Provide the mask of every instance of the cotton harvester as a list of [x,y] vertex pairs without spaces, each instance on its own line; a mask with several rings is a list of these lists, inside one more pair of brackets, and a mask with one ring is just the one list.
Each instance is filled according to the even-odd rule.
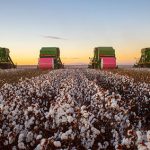
[[142,49],[141,50],[141,56],[139,62],[136,62],[138,63],[133,66],[135,67],[146,67],[150,68],[150,48],[144,48]]
[[63,68],[63,65],[60,58],[60,52],[59,48],[55,47],[42,47],[40,51],[40,54],[39,58],[40,56],[38,63],[38,68],[41,69],[56,69]]
[[8,48],[1,48],[0,46],[0,67],[1,69],[5,69],[16,68],[16,66],[13,62],[10,56],[9,57],[9,52],[10,52]]
[[94,50],[94,56],[90,63],[89,68],[98,69],[115,69],[117,67],[116,64],[115,50],[111,47],[96,47]]

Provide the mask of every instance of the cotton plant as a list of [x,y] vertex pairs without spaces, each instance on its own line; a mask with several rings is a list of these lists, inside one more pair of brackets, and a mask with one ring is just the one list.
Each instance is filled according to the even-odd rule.
[[123,149],[133,149],[146,150],[150,148],[150,133],[148,123],[148,117],[149,109],[148,109],[150,98],[149,92],[150,86],[148,83],[135,82],[133,78],[125,75],[115,74],[108,71],[104,71],[85,69],[67,69],[61,70],[54,70],[42,75],[28,79],[21,79],[16,85],[7,84],[3,85],[0,90],[0,143],[1,141],[0,149],[5,149],[9,148],[14,149],[33,149],[37,150],[50,149],[114,149],[118,150]]

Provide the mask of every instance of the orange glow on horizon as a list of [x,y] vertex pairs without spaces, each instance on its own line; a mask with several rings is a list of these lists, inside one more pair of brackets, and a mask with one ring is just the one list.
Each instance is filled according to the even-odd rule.
[[[78,51],[78,52],[74,50],[67,50],[60,49],[61,52],[60,57],[63,64],[89,64],[90,60],[89,57],[91,57],[92,58],[94,54],[93,55],[93,50],[89,50],[89,48],[87,51],[85,50]],[[39,50],[37,50],[20,51],[16,50],[14,53],[14,51],[10,51],[10,55],[14,63],[18,65],[37,65],[38,63],[39,54]],[[116,54],[117,64],[130,64],[132,65],[137,61],[141,54],[140,53],[140,49],[136,51],[130,51],[129,49],[125,51],[121,52],[120,50],[116,49]],[[31,54],[32,55],[27,55],[30,54],[30,51],[31,51]]]

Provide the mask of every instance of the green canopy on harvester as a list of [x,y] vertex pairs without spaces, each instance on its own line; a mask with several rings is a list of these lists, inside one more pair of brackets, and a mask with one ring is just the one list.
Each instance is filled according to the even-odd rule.
[[115,56],[115,50],[111,47],[96,47],[94,50],[95,55],[108,56]]
[[40,51],[40,58],[43,57],[47,57],[45,56],[50,57],[59,57],[60,55],[60,51],[58,47],[42,47]]

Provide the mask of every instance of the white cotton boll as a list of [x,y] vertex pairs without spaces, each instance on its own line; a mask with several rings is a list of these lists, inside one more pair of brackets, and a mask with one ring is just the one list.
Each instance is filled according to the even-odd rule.
[[141,131],[136,131],[137,137],[138,137],[137,142],[140,143],[141,143],[143,139],[143,135],[142,135]]
[[74,134],[71,134],[71,138],[73,141],[75,137]]
[[64,132],[61,136],[61,140],[67,140],[68,139],[68,135],[65,133]]
[[101,128],[101,133],[105,133],[105,129],[103,128]]
[[3,99],[3,95],[0,95],[0,103],[2,103]]
[[35,118],[33,117],[32,117],[27,121],[25,122],[25,126],[26,128],[30,128],[30,126],[34,124],[34,122]]
[[72,133],[72,129],[68,129],[70,130],[66,131],[66,134],[71,135]]
[[61,147],[61,142],[59,141],[54,141],[54,143],[53,143],[55,147]]
[[18,143],[18,148],[21,149],[26,149],[26,148],[23,142],[19,142],[21,143]]
[[103,147],[101,143],[100,142],[98,143],[99,149],[103,149]]
[[150,150],[146,148],[148,147],[147,146],[140,144],[138,146],[138,150]]
[[34,150],[43,150],[42,146],[39,144],[38,144]]
[[126,147],[130,148],[131,140],[132,139],[127,138],[123,138],[122,143],[122,144],[128,146]]
[[67,116],[68,121],[69,123],[73,122],[74,118],[71,116]]
[[81,108],[81,110],[85,110],[86,108],[86,106],[84,104]]
[[47,119],[49,116],[54,117],[54,115],[55,111],[52,109],[50,109],[48,114],[46,116]]
[[14,118],[16,121],[18,118],[17,114]]
[[32,146],[36,145],[35,144],[35,140],[32,140],[30,144]]
[[42,139],[40,143],[42,146],[43,146],[46,141],[46,139]]
[[111,107],[116,108],[118,107],[117,101],[115,99],[111,99]]
[[68,104],[69,102],[69,104],[73,101],[69,98],[67,101]]
[[100,133],[100,131],[94,127],[91,127],[91,131],[92,130],[94,134],[99,135]]
[[28,132],[27,136],[26,137],[26,142],[31,142],[33,139],[33,133],[32,132]]
[[22,134],[24,133],[20,134],[18,139],[18,143],[22,142],[24,139],[24,134]]
[[16,124],[15,120],[14,122],[13,120],[12,125],[15,126]]
[[63,108],[61,107],[59,108],[58,108],[57,112],[59,115],[63,115],[66,114]]
[[126,122],[128,127],[130,126],[130,122],[127,118]]
[[34,109],[31,107],[32,106],[28,107],[28,111],[32,111]]
[[40,140],[42,137],[42,135],[38,135],[36,138],[36,140]]
[[0,109],[3,110],[3,104],[0,104]]
[[0,136],[2,136],[2,129],[0,129]]
[[139,129],[140,129],[142,125],[142,124],[140,119],[138,125]]
[[20,125],[19,128],[21,131],[23,129],[23,125]]
[[109,143],[110,142],[106,141],[104,143],[104,147],[103,145],[104,149],[107,149],[108,145],[109,147]]
[[14,127],[14,131],[18,134],[20,131],[19,125],[17,125]]
[[121,121],[120,117],[117,115],[114,116],[114,117],[116,121]]
[[150,142],[150,130],[148,131],[147,132],[147,141]]
[[83,115],[84,118],[88,118],[89,117],[89,113],[88,112],[84,112]]
[[9,111],[5,108],[3,112],[4,115],[8,115]]
[[8,140],[5,140],[4,144],[5,146],[9,144]]
[[25,117],[26,116],[28,115],[28,111],[26,109],[24,112]]
[[64,107],[66,108],[70,108],[70,105],[69,104],[65,104]]
[[86,138],[89,139],[90,137],[90,133],[89,129],[86,133]]
[[8,141],[9,139],[9,144],[12,144],[14,141],[15,140],[13,136],[9,136]]
[[80,132],[82,133],[86,131],[86,129],[83,125],[83,127],[81,127]]
[[12,150],[17,150],[16,146],[14,146],[13,145]]
[[89,122],[93,122],[92,121],[94,117],[93,113],[89,118]]
[[[61,122],[64,123],[66,123],[68,121],[66,116],[62,116]],[[57,122],[60,123],[60,121]]]
[[106,118],[111,119],[111,115],[108,113],[106,113],[105,116]]
[[[118,150],[119,144],[118,144],[118,141],[114,142],[113,144],[115,147],[114,146],[115,150]],[[120,150],[120,149],[119,150]]]
[[46,121],[44,125],[46,130],[50,129],[49,128],[49,122]]
[[150,142],[145,143],[147,146],[148,150],[150,150]]
[[68,109],[67,109],[66,113],[74,114],[72,113],[74,113],[74,109],[72,107]]

